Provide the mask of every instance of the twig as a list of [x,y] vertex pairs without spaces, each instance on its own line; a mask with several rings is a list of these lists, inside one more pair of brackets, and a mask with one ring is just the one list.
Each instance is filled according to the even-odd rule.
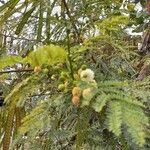
[[5,38],[10,37],[14,39],[21,40],[33,41],[37,42],[37,40],[35,39],[29,39],[22,37],[18,38],[20,37],[16,37],[11,35],[7,35],[0,33],[0,35],[4,36]]
[[71,15],[67,4],[65,0],[62,0],[63,3],[65,8],[66,8],[66,12],[68,16],[69,17],[73,27],[74,27],[76,33],[78,37],[77,36],[78,39],[79,44],[80,42],[80,33],[79,33],[74,21],[74,20]]
[[70,38],[69,37],[70,31],[71,30],[67,29],[67,45],[68,55],[68,59],[70,67],[71,75],[71,76],[74,81],[73,71],[72,60],[71,61],[70,50]]
[[41,94],[37,94],[29,96],[31,99],[31,97],[42,96],[48,96],[52,94],[53,93],[39,93]]
[[19,72],[31,72],[35,70],[33,69],[19,69],[17,70],[12,70],[0,71],[0,74],[8,73]]

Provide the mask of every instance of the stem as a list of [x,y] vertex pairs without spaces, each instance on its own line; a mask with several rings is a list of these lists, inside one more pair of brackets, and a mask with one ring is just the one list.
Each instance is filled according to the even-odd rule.
[[[38,41],[35,39],[30,39],[22,37],[17,37],[10,35],[8,35],[0,33],[0,35],[1,35],[6,38],[9,37],[10,37],[17,40],[23,40],[36,42]],[[42,42],[41,40],[40,42]]]
[[68,55],[68,59],[70,68],[71,74],[72,79],[74,80],[73,72],[72,59],[71,61],[70,50],[70,40],[69,35],[70,31],[71,30],[67,29],[67,45]]
[[76,33],[77,37],[78,43],[80,43],[80,34],[77,28],[73,17],[72,17],[70,12],[66,1],[64,0],[62,0],[62,2],[66,10],[66,12],[74,29]]
[[76,143],[76,150],[80,150],[80,148],[82,144],[82,139],[81,126],[80,112],[81,114],[80,109],[79,107],[77,110],[77,130]]

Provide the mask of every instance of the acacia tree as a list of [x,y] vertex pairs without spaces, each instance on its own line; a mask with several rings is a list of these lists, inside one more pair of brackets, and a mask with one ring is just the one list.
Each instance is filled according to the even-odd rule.
[[[10,0],[8,1],[1,1],[0,12],[1,12],[0,23],[1,27],[0,34],[0,47],[1,53],[0,66],[1,72],[0,81],[3,93],[1,97],[1,106],[0,123],[1,146],[4,150],[13,149],[67,149],[111,149],[145,149],[149,149],[149,112],[150,80],[148,76],[142,76],[142,81],[136,80],[143,63],[149,64],[149,56],[143,58],[138,52],[138,42],[141,40],[139,36],[133,36],[126,32],[129,29],[140,33],[145,27],[149,16],[146,12],[144,1],[135,2],[116,0],[111,1],[87,0],[52,0],[25,0],[21,1],[17,0]],[[139,4],[141,4],[141,12],[139,9]],[[2,100],[3,96],[5,100],[3,104]]]

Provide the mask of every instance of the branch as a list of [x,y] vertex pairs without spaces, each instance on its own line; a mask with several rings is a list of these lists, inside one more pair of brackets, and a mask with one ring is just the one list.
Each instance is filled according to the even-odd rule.
[[74,19],[72,17],[67,4],[65,0],[62,0],[63,3],[65,8],[66,8],[66,12],[68,16],[69,17],[73,27],[74,27],[76,33],[78,37],[78,41],[80,44],[80,33],[79,33],[74,21]]
[[16,70],[12,70],[4,71],[0,71],[0,74],[8,73],[19,72],[19,73],[22,72],[31,72],[35,70],[33,69],[20,69]]
[[[0,33],[0,35],[1,35],[7,38],[8,37],[10,37],[14,39],[21,40],[32,41],[37,42],[37,40],[35,39],[29,39],[22,37],[22,38],[11,36],[13,35],[7,35]],[[40,42],[42,42],[41,40]]]
[[70,53],[70,40],[69,36],[70,30],[67,30],[67,45],[68,55],[68,59],[70,67],[71,75],[71,76],[74,81],[74,78],[73,73],[74,75],[73,71],[73,67],[71,58]]
[[29,96],[31,99],[31,97],[42,96],[48,96],[52,93],[40,93],[42,94],[37,94]]

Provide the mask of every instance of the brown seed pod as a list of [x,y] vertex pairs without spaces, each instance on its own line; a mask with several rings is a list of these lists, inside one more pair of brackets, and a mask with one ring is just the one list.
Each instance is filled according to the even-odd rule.
[[80,102],[80,98],[77,96],[73,96],[72,99],[73,106],[74,104],[77,108],[78,107]]
[[72,91],[72,95],[75,96],[76,96],[80,97],[82,93],[81,90],[81,88],[79,87],[74,87]]

